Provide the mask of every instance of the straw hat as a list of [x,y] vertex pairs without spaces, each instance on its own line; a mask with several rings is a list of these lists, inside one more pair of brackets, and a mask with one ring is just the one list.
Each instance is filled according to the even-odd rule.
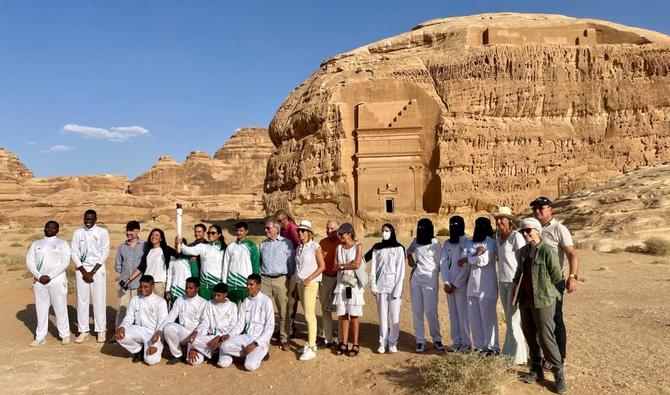
[[311,233],[313,232],[312,228],[312,224],[311,221],[307,220],[301,220],[301,221],[298,226],[298,229],[303,229],[308,231]]
[[505,217],[511,220],[511,221],[515,221],[515,218],[510,208],[506,206],[500,206],[497,210],[492,213],[492,216],[495,218],[501,217]]

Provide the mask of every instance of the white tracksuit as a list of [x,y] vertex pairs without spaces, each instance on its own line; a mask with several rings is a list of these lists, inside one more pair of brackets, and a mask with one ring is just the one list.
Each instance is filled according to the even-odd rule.
[[[129,352],[135,354],[144,348],[144,361],[149,365],[154,365],[160,362],[163,346],[160,340],[155,343],[151,342],[151,338],[159,328],[159,324],[165,320],[168,315],[167,304],[164,299],[153,293],[146,297],[138,295],[133,297],[130,302],[121,327],[125,328],[125,337],[117,342]],[[148,355],[148,349],[152,346],[156,347],[156,351],[153,355]]]
[[376,295],[379,318],[379,343],[383,346],[396,346],[398,342],[400,321],[400,310],[402,299],[402,291],[406,265],[405,252],[403,247],[397,246],[397,247],[377,249],[372,252],[370,284],[371,291],[378,294]]
[[180,247],[182,253],[186,255],[195,256],[199,256],[201,261],[200,277],[201,287],[205,287],[210,289],[217,284],[224,281],[227,274],[227,270],[224,266],[223,258],[225,251],[220,248],[216,243],[201,243],[190,247],[182,243]]
[[412,271],[410,279],[410,291],[413,319],[414,330],[417,343],[425,343],[424,318],[424,313],[428,321],[430,333],[434,343],[442,340],[438,315],[438,304],[439,288],[438,281],[442,248],[438,240],[433,237],[431,244],[423,245],[417,245],[415,238],[407,250],[407,256],[415,255],[415,261],[416,265]]
[[101,332],[106,330],[106,276],[105,261],[109,255],[110,247],[108,231],[95,225],[89,229],[84,227],[76,230],[73,235],[71,246],[72,259],[77,269],[82,265],[86,271],[90,271],[98,264],[102,265],[93,277],[94,281],[89,284],[84,281],[81,273],[77,270],[75,274],[77,289],[77,325],[80,333],[89,332],[89,300],[92,296],[93,302],[94,328],[95,332]]
[[167,275],[166,287],[166,291],[170,293],[171,297],[175,300],[185,295],[186,279],[191,277],[191,269],[188,258],[177,258],[171,257],[170,263]]
[[[261,292],[259,292],[255,297],[247,296],[240,306],[239,315],[235,328],[232,333],[238,333],[221,344],[221,352],[218,365],[222,367],[226,367],[233,363],[232,356],[245,357],[245,361],[244,365],[246,370],[253,371],[259,368],[264,357],[269,352],[270,340],[274,330],[274,312],[272,299]],[[255,341],[258,345],[250,354],[245,355],[244,348]]]
[[32,243],[27,253],[26,262],[28,269],[35,279],[39,279],[43,274],[52,278],[46,286],[36,281],[33,285],[37,317],[36,340],[44,340],[47,333],[49,317],[49,306],[52,305],[56,316],[59,335],[62,338],[70,336],[69,319],[67,309],[67,300],[68,286],[65,271],[69,263],[71,252],[68,243],[54,236],[44,238]]
[[[198,355],[192,365],[198,365],[204,361],[204,357],[211,358],[214,351],[209,345],[210,341],[217,336],[225,335],[227,334],[231,336],[235,334],[234,330],[238,317],[238,310],[236,304],[227,299],[222,303],[216,303],[213,299],[206,304],[200,322],[197,327],[197,334],[196,339],[188,345],[189,354],[192,349],[198,351]],[[219,348],[224,344],[222,342]]]
[[[499,351],[498,326],[496,308],[498,293],[498,287],[496,271],[496,257],[497,245],[494,239],[488,237],[482,242],[473,242],[469,239],[465,242],[464,254],[470,265],[470,273],[467,287],[469,323],[471,328],[473,344],[476,349],[483,350]],[[475,252],[479,246],[486,246],[487,251],[478,257]]]
[[[174,304],[167,317],[159,326],[159,328],[165,341],[169,348],[172,355],[177,358],[182,356],[181,346],[186,345],[189,336],[198,326],[202,317],[207,301],[198,295],[190,298],[184,295],[175,299]],[[174,321],[178,319],[178,323]]]
[[450,330],[452,342],[454,348],[462,351],[468,350],[471,345],[470,334],[470,329],[468,317],[467,284],[470,269],[469,265],[459,266],[458,261],[463,254],[463,246],[467,239],[465,236],[461,236],[458,243],[453,244],[446,240],[443,247],[441,258],[441,270],[443,282],[450,285],[454,291],[447,295],[448,306],[450,322]]

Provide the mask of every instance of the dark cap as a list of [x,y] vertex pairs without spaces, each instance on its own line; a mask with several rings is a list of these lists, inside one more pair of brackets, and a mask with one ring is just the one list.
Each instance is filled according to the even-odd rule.
[[534,200],[530,203],[530,207],[535,207],[548,206],[552,207],[553,205],[552,201],[546,197],[542,196],[540,196]]
[[350,233],[354,233],[354,228],[352,224],[350,223],[344,223],[340,225],[337,231],[337,233],[341,235],[341,234]]

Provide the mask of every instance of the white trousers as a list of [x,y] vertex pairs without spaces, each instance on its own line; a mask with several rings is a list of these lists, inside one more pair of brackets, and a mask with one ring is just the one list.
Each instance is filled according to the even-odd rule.
[[77,299],[77,316],[78,328],[80,333],[89,332],[90,328],[89,323],[89,300],[92,296],[93,302],[94,332],[106,331],[106,274],[103,266],[94,275],[94,282],[89,284],[83,281],[81,272],[76,271]]
[[379,344],[385,346],[388,341],[388,346],[397,346],[399,335],[400,318],[401,298],[393,298],[393,295],[388,293],[382,293],[376,296],[378,312],[379,314]]
[[198,353],[195,359],[192,363],[192,365],[198,365],[204,362],[204,357],[211,358],[215,350],[209,346],[209,342],[217,336],[215,335],[198,334],[193,342],[188,344],[187,352],[190,354],[190,351],[193,350],[197,351]]
[[227,341],[222,343],[220,347],[221,352],[218,363],[219,367],[227,367],[231,365],[233,361],[232,356],[241,357],[245,356],[244,368],[249,371],[254,371],[259,368],[262,361],[265,356],[269,351],[267,347],[259,346],[254,349],[250,354],[246,355],[245,354],[244,348],[253,342],[251,338],[245,334],[241,334],[230,337]]
[[454,348],[461,350],[466,350],[471,346],[470,333],[470,327],[468,317],[467,289],[464,287],[460,288],[456,288],[452,293],[447,294],[448,307],[450,323],[450,329],[451,337]]
[[174,357],[179,358],[183,355],[181,347],[186,345],[188,342],[188,337],[192,332],[187,330],[186,328],[179,324],[174,322],[166,324],[163,328],[162,335],[165,341],[169,348],[171,353]]
[[506,333],[502,353],[513,358],[514,364],[521,365],[526,364],[528,354],[521,326],[521,316],[518,307],[512,304],[513,294],[513,282],[499,282],[500,299],[504,311],[506,326]]
[[66,276],[62,275],[53,279],[46,285],[37,282],[33,285],[35,300],[35,306],[37,318],[37,325],[35,339],[40,340],[45,339],[48,330],[49,314],[49,308],[52,304],[56,316],[57,328],[61,339],[70,335],[69,320],[67,308],[67,281]]
[[[163,344],[159,341],[155,343],[151,342],[151,338],[154,333],[146,328],[136,325],[125,327],[125,335],[123,339],[118,341],[120,345],[130,352],[134,354],[140,351],[143,346],[144,361],[149,365],[157,365],[160,361],[163,348]],[[157,351],[153,355],[148,355],[148,349],[152,346],[156,347]]]
[[425,343],[424,314],[428,321],[430,334],[434,342],[442,341],[438,313],[438,287],[432,288],[410,284],[410,291],[414,330],[417,343]]
[[468,296],[468,316],[472,334],[472,339],[476,350],[484,350],[499,351],[498,328],[496,308],[497,302],[497,298],[485,298]]

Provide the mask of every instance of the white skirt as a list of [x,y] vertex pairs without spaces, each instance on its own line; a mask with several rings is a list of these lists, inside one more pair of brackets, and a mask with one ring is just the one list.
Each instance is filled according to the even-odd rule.
[[338,283],[334,292],[333,305],[336,306],[336,312],[338,316],[349,315],[359,317],[363,316],[363,306],[365,305],[364,294],[364,289],[359,287],[352,287],[352,292],[350,300],[346,298],[346,287],[344,284]]

